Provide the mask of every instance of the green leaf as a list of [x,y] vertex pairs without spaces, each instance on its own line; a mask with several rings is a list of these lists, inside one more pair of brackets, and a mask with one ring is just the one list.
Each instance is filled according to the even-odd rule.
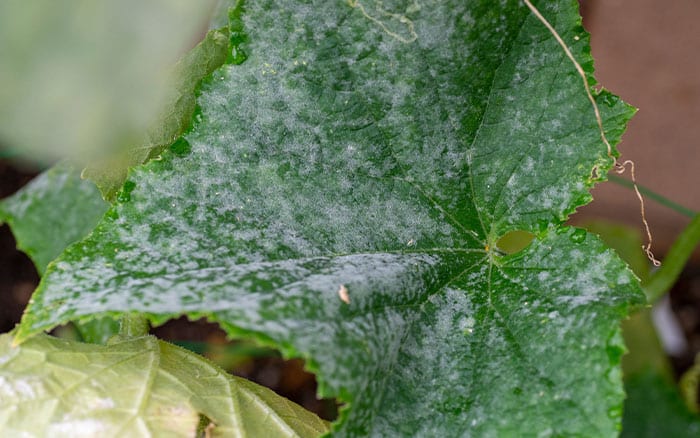
[[[660,376],[672,378],[673,373],[669,359],[660,342],[652,318],[652,310],[649,306],[638,309],[627,319],[622,322],[623,336],[628,351],[622,359],[623,372],[626,377],[633,376],[642,372],[652,371]],[[589,231],[599,236],[604,243],[614,249],[640,279],[644,283],[649,277],[651,264],[642,249],[642,236],[639,229],[622,224],[601,220],[591,220],[581,224]]]
[[[693,415],[683,403],[677,387],[674,382],[673,372],[668,358],[661,345],[652,320],[651,308],[643,308],[635,313],[622,324],[625,343],[629,350],[622,362],[625,379],[625,391],[627,395],[624,406],[622,437],[638,438],[647,437],[695,437],[700,433],[700,417]],[[585,226],[588,230],[597,234],[609,245],[616,250],[640,278],[648,279],[650,263],[641,249],[642,237],[638,230],[624,225],[600,220],[587,222]]]
[[621,436],[633,438],[678,437],[697,437],[700,433],[700,417],[688,411],[675,385],[654,371],[649,370],[635,375],[626,380],[625,388],[628,395],[625,405],[623,428]]
[[27,159],[46,163],[65,158],[80,160],[98,159],[139,141],[159,111],[169,88],[164,73],[197,39],[215,4],[214,0],[191,1],[181,0],[126,0],[115,2],[99,2],[38,0],[29,4],[22,0],[0,1],[0,84],[0,138],[3,146],[16,148]]
[[98,186],[106,200],[113,201],[125,180],[129,168],[142,164],[151,158],[156,157],[179,137],[190,127],[196,104],[196,91],[200,81],[222,65],[230,54],[228,29],[210,30],[205,39],[178,61],[170,75],[170,86],[158,117],[147,132],[143,142],[122,152],[108,160],[90,165],[83,172],[83,177],[93,180]]
[[74,321],[74,325],[82,341],[88,343],[103,344],[107,343],[110,338],[119,332],[120,325],[119,320],[110,316],[102,316],[104,317],[92,318],[82,321]]
[[[79,171],[72,165],[66,162],[61,162],[38,176],[27,185],[10,197],[0,201],[0,220],[8,223],[15,236],[18,248],[27,254],[32,260],[39,274],[43,275],[50,261],[57,257],[69,245],[86,236],[97,224],[109,206],[102,198],[98,190],[93,183],[81,179]],[[104,343],[118,331],[118,322],[109,316],[75,324],[84,342]]]
[[[250,336],[279,347],[286,356],[302,356],[319,379],[319,394],[346,402],[334,430],[340,435],[614,435],[619,430],[623,396],[619,364],[624,349],[618,327],[630,304],[644,302],[637,280],[616,255],[591,234],[561,225],[571,211],[588,201],[594,166],[602,176],[611,164],[579,75],[546,28],[520,2],[446,1],[431,4],[324,1],[309,3],[289,0],[251,2],[231,18],[232,38],[248,60],[221,68],[202,89],[195,126],[169,154],[132,170],[116,204],[89,238],[67,249],[46,275],[22,321],[17,341],[69,320],[102,313],[141,311],[157,324],[181,314],[218,321],[231,336]],[[593,71],[587,40],[573,1],[538,3],[589,74]],[[633,110],[604,90],[596,94],[609,140],[617,143]],[[495,247],[500,237],[515,229],[537,236],[523,251],[505,256]]]
[[327,424],[311,413],[267,389],[241,378],[228,375],[199,356],[149,336],[116,341],[108,346],[86,344],[40,335],[18,347],[12,347],[12,335],[0,335],[0,428],[9,436],[28,434],[35,436],[175,436],[194,437],[202,415],[205,419],[210,436],[252,436],[315,437],[327,430]]
[[94,184],[80,179],[79,171],[67,163],[59,163],[36,178],[12,196],[0,201],[0,220],[9,224],[17,241],[17,246],[31,258],[40,274],[44,272],[48,264],[62,252],[68,245],[77,241],[84,237],[98,224],[99,220],[108,208],[108,204],[102,200]]

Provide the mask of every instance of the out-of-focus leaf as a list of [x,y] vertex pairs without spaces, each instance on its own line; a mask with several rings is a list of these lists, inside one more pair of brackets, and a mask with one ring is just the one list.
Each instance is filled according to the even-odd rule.
[[700,389],[700,354],[695,357],[695,364],[683,374],[679,383],[682,395],[689,410],[695,413],[700,413],[699,393]]
[[625,387],[627,395],[623,420],[623,427],[621,437],[626,438],[688,438],[700,436],[700,417],[688,411],[675,385],[653,370],[649,370],[636,374],[625,380]]
[[40,335],[18,347],[12,347],[12,335],[0,335],[0,428],[5,436],[23,436],[148,437],[195,437],[203,416],[208,436],[315,437],[326,431],[329,426],[313,414],[268,390],[244,379],[229,375],[197,355],[149,336],[116,341],[108,346],[85,344]]
[[214,0],[122,0],[118,1],[54,0],[5,0],[0,3],[0,124],[0,140],[3,145],[16,148],[27,158],[46,162],[65,157],[82,160],[98,157],[139,142],[148,126],[153,122],[167,93],[166,71],[190,47],[199,39],[214,5]]
[[651,309],[645,308],[637,311],[622,323],[623,335],[628,352],[622,359],[623,370],[627,378],[644,371],[651,370],[659,375],[669,379],[673,378],[672,368],[666,353],[661,344],[653,322]]
[[77,330],[81,340],[88,343],[105,344],[113,336],[119,332],[119,320],[116,318],[108,316],[103,316],[97,318],[89,319],[83,322],[78,321],[74,322],[76,330]]

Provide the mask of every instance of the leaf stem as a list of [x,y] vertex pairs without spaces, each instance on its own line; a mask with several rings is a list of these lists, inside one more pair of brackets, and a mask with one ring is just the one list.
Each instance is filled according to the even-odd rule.
[[[671,200],[659,194],[644,186],[637,184],[640,193],[648,198],[653,200],[662,205],[688,217],[693,219],[696,215],[698,213]],[[621,186],[632,189],[634,188],[634,183],[617,175],[609,174],[608,177],[609,181]]]
[[662,297],[671,287],[676,281],[689,258],[700,241],[700,214],[697,214],[689,224],[676,239],[671,248],[664,259],[661,267],[651,275],[650,279],[643,286],[649,303],[652,304]]
[[120,318],[119,336],[126,338],[130,338],[144,336],[149,333],[149,324],[147,319],[144,315],[136,313],[129,313]]

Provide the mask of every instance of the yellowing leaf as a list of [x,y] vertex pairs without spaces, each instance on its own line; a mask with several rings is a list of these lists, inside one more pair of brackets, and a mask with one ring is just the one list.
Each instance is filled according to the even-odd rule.
[[149,336],[116,341],[106,346],[79,343],[40,335],[18,347],[12,347],[12,335],[0,335],[0,430],[7,436],[31,436],[138,437],[194,437],[200,425],[200,416],[206,417],[210,436],[316,437],[327,430],[327,425],[316,416],[267,389],[240,378],[231,376],[194,354]]

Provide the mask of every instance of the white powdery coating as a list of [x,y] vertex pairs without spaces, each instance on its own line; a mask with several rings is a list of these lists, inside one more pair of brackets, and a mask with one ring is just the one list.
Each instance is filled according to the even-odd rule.
[[34,377],[30,377],[26,379],[16,378],[8,379],[0,375],[0,395],[7,400],[30,400],[42,397],[46,394],[46,389],[40,379]]
[[101,421],[93,419],[67,419],[63,421],[49,424],[47,431],[48,436],[54,436],[58,437],[62,436],[79,437],[95,437],[108,431],[110,427]]

